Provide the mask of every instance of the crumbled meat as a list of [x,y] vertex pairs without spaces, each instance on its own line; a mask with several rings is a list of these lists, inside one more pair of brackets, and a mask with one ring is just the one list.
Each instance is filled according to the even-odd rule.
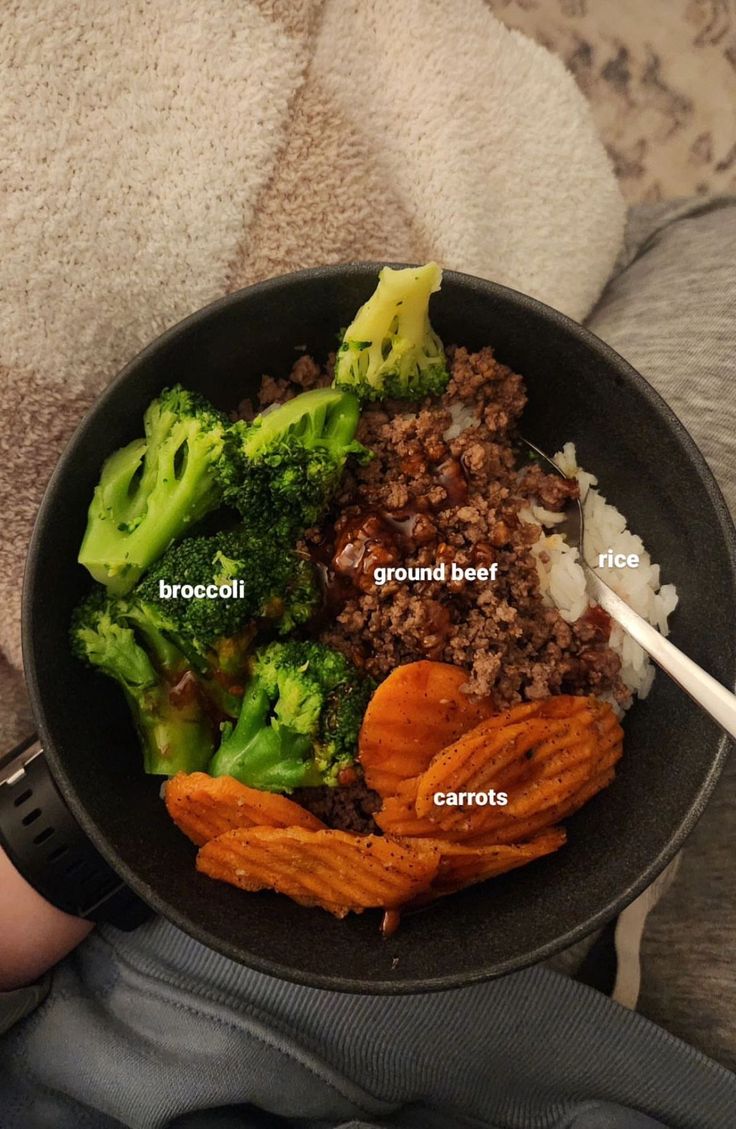
[[555,512],[561,512],[569,500],[579,498],[579,485],[576,479],[567,479],[553,472],[548,473],[538,464],[532,464],[520,478],[520,491],[523,496],[536,498],[546,509]]
[[250,398],[241,401],[236,412],[236,418],[250,422],[261,410],[273,404],[286,402],[302,392],[313,388],[329,386],[332,378],[326,368],[321,368],[311,356],[304,354],[296,360],[288,377],[275,378],[268,375],[263,376],[258,394],[258,407],[256,408]]
[[330,383],[330,378],[310,355],[302,355],[295,363],[290,374],[290,380],[306,391],[311,389],[324,386]]
[[298,391],[287,378],[275,378],[267,375],[263,377],[259,394],[259,403],[261,408],[267,407],[274,403],[282,403],[294,397]]
[[367,787],[364,780],[361,778],[346,786],[332,787],[327,786],[295,790],[291,798],[323,821],[327,826],[363,834],[377,834],[381,833],[374,821],[374,813],[378,811],[381,805],[381,799],[378,794]]
[[[339,649],[375,677],[383,678],[398,664],[429,657],[467,667],[469,694],[492,694],[499,706],[559,693],[624,693],[618,656],[609,648],[605,626],[587,616],[571,627],[542,600],[536,564],[529,547],[540,537],[540,526],[520,520],[519,513],[532,495],[546,508],[559,511],[577,492],[577,484],[535,466],[518,469],[515,427],[527,401],[522,378],[496,361],[490,348],[474,354],[460,347],[450,348],[451,379],[443,399],[414,408],[387,402],[362,414],[358,437],[376,453],[370,464],[348,469],[330,523],[335,526],[333,564],[348,582],[332,622],[323,625],[319,638]],[[497,581],[390,581],[380,586],[370,581],[374,565],[433,566],[443,561],[460,565],[497,565]],[[478,421],[447,442],[443,437],[452,421],[451,406],[458,402],[473,408]]]
[[[467,694],[492,696],[497,707],[560,693],[609,694],[622,703],[631,697],[620,677],[620,658],[609,646],[611,620],[601,608],[592,607],[572,626],[543,601],[532,547],[542,528],[518,516],[532,497],[548,510],[559,511],[579,492],[576,484],[533,464],[519,471],[515,428],[527,401],[523,379],[495,359],[489,347],[473,354],[461,346],[448,349],[452,376],[442,399],[413,406],[388,400],[363,412],[357,437],[376,454],[368,464],[348,466],[332,510],[320,528],[307,531],[304,541],[322,580],[326,603],[316,631],[320,640],[337,648],[359,667],[380,680],[400,664],[426,658],[453,663],[468,670]],[[292,797],[329,825],[362,833],[380,833],[372,817],[382,801],[363,781],[346,778],[340,787],[301,789]],[[496,581],[435,580],[374,582],[375,566],[433,567],[444,562],[449,570],[453,561],[462,566],[497,566]],[[301,356],[288,379],[265,378],[259,399],[261,407],[296,395],[304,389],[330,384],[333,357],[322,370],[310,357]],[[471,419],[471,426],[449,439],[455,404]],[[253,408],[246,405],[242,418],[252,418]]]

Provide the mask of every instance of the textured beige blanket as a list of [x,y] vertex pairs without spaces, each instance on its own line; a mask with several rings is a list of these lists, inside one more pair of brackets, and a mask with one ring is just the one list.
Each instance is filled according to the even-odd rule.
[[[590,309],[608,276],[621,240],[624,211],[620,193],[580,92],[560,63],[543,49],[499,24],[480,0],[208,0],[188,5],[176,0],[90,0],[72,5],[63,0],[5,1],[0,14],[1,209],[0,214],[0,503],[4,526],[0,558],[0,644],[7,681],[19,666],[20,581],[28,537],[46,479],[77,420],[118,368],[163,328],[223,293],[263,277],[307,265],[365,258],[408,260],[435,257],[445,265],[496,279],[540,298],[580,319]],[[13,726],[11,690],[6,691],[5,736]]]

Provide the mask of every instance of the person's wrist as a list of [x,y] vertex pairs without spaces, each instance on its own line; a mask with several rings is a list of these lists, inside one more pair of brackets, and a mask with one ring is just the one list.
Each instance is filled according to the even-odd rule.
[[0,969],[0,991],[7,991],[33,982],[65,956],[84,939],[93,927],[93,923],[66,913],[46,901],[23,877],[0,847]]

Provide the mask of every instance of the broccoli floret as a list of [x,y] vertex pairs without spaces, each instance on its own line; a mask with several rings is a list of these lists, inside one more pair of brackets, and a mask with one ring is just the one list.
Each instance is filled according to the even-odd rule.
[[421,267],[400,269],[385,267],[380,271],[378,285],[373,294],[359,310],[344,334],[336,356],[333,385],[352,391],[362,400],[395,398],[415,401],[442,394],[447,386],[449,375],[442,343],[430,324],[428,309],[430,295],[440,289],[442,273],[438,265],[432,262]]
[[239,715],[244,685],[248,674],[249,651],[256,633],[255,625],[247,624],[229,637],[210,640],[192,633],[176,614],[169,614],[165,605],[144,599],[136,588],[132,594],[114,601],[114,615],[123,623],[133,629],[141,643],[152,657],[155,666],[172,686],[180,684],[195,688],[211,713],[233,718]]
[[228,421],[203,398],[178,386],[164,391],[147,409],[144,419],[145,437],[113,453],[104,463],[89,510],[87,526],[78,558],[95,580],[105,585],[112,594],[127,594],[143,573],[171,544],[220,503],[222,495],[220,476],[226,457],[223,452]]
[[[248,653],[260,621],[269,620],[278,634],[284,634],[307,623],[322,600],[312,562],[275,542],[261,539],[240,527],[208,536],[191,536],[170,547],[130,594],[117,600],[116,615],[138,633],[157,666],[173,681],[186,669],[195,671],[202,689],[218,712],[237,718],[248,670]],[[232,597],[218,595],[222,585],[233,588]],[[206,593],[210,584],[219,591],[209,598]]]
[[276,630],[279,635],[284,636],[309,622],[321,606],[323,597],[314,566],[309,558],[295,551],[292,558],[293,566],[285,593],[275,607],[279,615],[274,617],[274,604],[271,609],[270,618],[276,618]]
[[[188,654],[194,652],[209,661],[207,653],[218,639],[234,636],[253,620],[264,618],[273,620],[279,632],[286,632],[309,621],[320,602],[320,595],[312,564],[296,551],[287,548],[271,537],[259,536],[242,527],[206,536],[191,536],[170,547],[152,567],[133,592],[136,598],[157,608],[159,613],[174,623],[177,641]],[[213,592],[226,585],[233,590],[232,596],[222,596]],[[188,586],[193,590],[191,594],[181,596],[181,588]],[[173,595],[177,584],[179,595]]]
[[[213,726],[203,708],[196,684],[184,678],[175,684],[169,682],[140,641],[134,629],[118,616],[116,603],[98,589],[76,608],[71,628],[72,648],[78,658],[112,678],[121,686],[130,707],[143,749],[145,771],[150,774],[171,775],[179,771],[190,772],[204,769],[211,757],[214,744]],[[175,649],[159,635],[155,650],[156,659],[165,656],[167,661],[174,661],[181,673],[180,659],[174,659]]]
[[354,437],[359,419],[359,403],[351,393],[332,388],[304,392],[277,408],[260,415],[249,424],[235,424],[229,436],[230,456],[227,465],[230,476],[224,497],[239,510],[247,526],[256,531],[267,530],[271,536],[290,543],[304,530],[322,518],[338,486],[348,456],[353,454],[364,460],[372,456]]
[[295,788],[337,784],[341,769],[355,762],[358,734],[364,712],[375,684],[358,672],[339,652],[318,643],[291,641],[271,644],[257,653],[236,726],[223,725],[223,740],[208,769],[212,775],[231,775],[250,786],[269,791],[290,792]]
[[195,642],[188,652],[185,640],[179,637],[175,621],[157,606],[142,600],[133,593],[118,599],[108,598],[107,605],[115,619],[133,630],[139,642],[149,654],[156,668],[172,683],[186,671],[194,667],[201,669],[206,668],[206,651]]

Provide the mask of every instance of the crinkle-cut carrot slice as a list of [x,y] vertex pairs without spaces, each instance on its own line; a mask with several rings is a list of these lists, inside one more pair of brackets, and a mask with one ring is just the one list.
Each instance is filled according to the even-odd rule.
[[[404,793],[386,798],[375,818],[379,827],[388,834],[410,837],[440,837],[449,842],[488,844],[499,843],[518,843],[573,814],[598,792],[608,786],[614,778],[614,765],[621,755],[621,742],[608,748],[591,776],[587,765],[576,787],[561,788],[565,781],[546,781],[545,793],[537,796],[537,809],[531,814],[522,817],[509,812],[508,807],[496,806],[456,808],[444,808],[440,821],[416,815],[415,794],[410,789],[417,781],[403,783]],[[501,777],[497,783],[506,788],[511,786]]]
[[489,699],[473,699],[460,689],[468,680],[468,672],[450,664],[423,660],[397,667],[379,686],[372,697],[365,714],[359,738],[359,759],[363,767],[367,784],[382,795],[390,795],[395,781],[418,775],[426,769],[434,755],[492,713],[494,703]]
[[258,827],[230,831],[206,843],[197,854],[197,868],[200,872],[248,891],[270,889],[288,895],[302,904],[318,906],[339,917],[373,907],[394,908],[414,899],[428,887],[439,869],[440,853],[434,844],[417,841],[407,843],[383,836],[361,836],[337,830],[312,831],[295,828],[282,829]]
[[383,801],[381,809],[374,815],[374,820],[384,833],[400,837],[410,837],[419,836],[434,837],[442,833],[438,828],[437,824],[425,817],[417,816],[415,808],[415,796],[386,796]]
[[[456,743],[465,749],[464,775],[454,788],[438,787],[438,779],[427,785],[432,771],[446,753],[456,754],[456,749],[444,750],[436,756],[426,773],[398,784],[394,792],[386,797],[375,821],[386,833],[407,836],[440,836],[459,842],[498,828],[498,841],[517,842],[529,836],[515,833],[513,814],[524,826],[527,816],[533,831],[548,826],[581,806],[580,796],[589,797],[611,782],[610,770],[622,753],[622,731],[611,708],[591,698],[563,696],[515,708],[485,721]],[[435,791],[477,791],[491,789],[507,792],[510,803],[504,806],[470,804],[460,807],[434,804]],[[423,784],[426,788],[423,805],[417,805],[418,788]],[[588,787],[592,776],[605,782]],[[538,813],[549,808],[549,815],[540,820]],[[492,749],[500,747],[500,754],[491,759]],[[532,736],[540,742],[535,746],[529,743]]]
[[580,758],[569,764],[562,755],[559,759],[553,756],[542,762],[541,770],[526,787],[510,794],[510,802],[505,808],[488,809],[486,817],[473,822],[479,832],[503,831],[505,841],[517,841],[519,832],[511,829],[510,824],[526,822],[534,830],[556,823],[574,813],[595,794],[610,784],[614,776],[614,769],[623,752],[622,733],[617,720],[613,717],[613,724],[602,723],[598,741],[591,750],[583,748]]
[[615,764],[622,754],[619,746],[605,755],[594,775],[590,776],[574,793],[544,807],[524,818],[511,815],[487,825],[476,834],[466,838],[464,842],[488,845],[495,843],[512,843],[529,837],[552,825],[568,818],[580,809],[596,795],[610,785],[615,776]]
[[212,777],[202,772],[179,773],[166,783],[164,797],[167,809],[174,822],[191,840],[199,846],[231,829],[254,826],[287,827],[293,826],[316,831],[325,827],[318,818],[295,802],[284,796],[251,788],[228,776]]
[[605,765],[614,765],[623,753],[623,732],[613,711],[606,707],[608,712],[593,720],[591,727],[574,739],[545,743],[539,747],[540,761],[538,771],[528,785],[514,794],[507,808],[507,813],[520,818],[551,805],[559,803],[576,794]]
[[[386,772],[380,769],[374,767],[370,772],[370,782],[369,787],[381,797],[396,795],[405,781],[401,776],[394,773]],[[368,784],[368,780],[366,776],[366,784]]]
[[512,769],[517,766],[528,772],[533,748],[544,741],[555,728],[566,728],[568,723],[561,720],[529,720],[500,727],[483,723],[438,754],[417,782],[416,809],[418,815],[431,817],[442,823],[444,817],[451,817],[457,812],[436,807],[435,798],[436,793],[483,791],[499,787],[502,780],[507,780]]
[[[456,826],[470,816],[473,830],[477,832],[492,824],[502,823],[513,815],[522,817],[571,797],[592,776],[596,775],[600,764],[612,754],[616,760],[621,753],[623,733],[611,707],[594,699],[563,696],[556,701],[555,716],[536,715],[517,722],[514,710],[508,711],[506,723],[499,726],[492,719],[482,723],[436,756],[417,782],[415,808],[417,816],[430,818],[442,829]],[[508,791],[509,801],[506,807],[468,805],[464,811],[434,804],[436,793],[486,791],[492,789]],[[565,705],[568,709],[567,716],[561,711]]]
[[558,850],[566,841],[565,828],[553,827],[524,842],[508,844],[473,845],[434,840],[441,854],[440,866],[429,890],[419,897],[422,902],[449,894],[520,867]]

